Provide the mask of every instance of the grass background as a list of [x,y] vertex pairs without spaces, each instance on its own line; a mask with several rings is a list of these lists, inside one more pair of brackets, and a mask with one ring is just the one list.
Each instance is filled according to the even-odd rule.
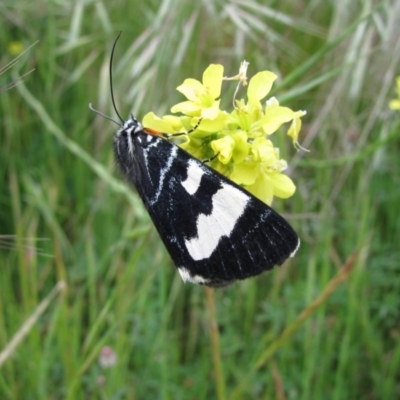
[[[399,113],[389,110],[388,103],[395,95],[395,76],[400,74],[400,4],[397,0],[369,1],[206,1],[162,0],[139,4],[133,1],[2,1],[0,5],[0,68],[14,59],[10,45],[17,40],[26,48],[39,40],[13,67],[0,76],[1,89],[34,67],[23,83],[0,94],[0,395],[0,399],[369,399],[400,399],[400,250],[397,243],[399,230]],[[132,111],[139,119],[149,110],[162,114],[183,98],[174,89],[187,77],[198,78],[209,63],[223,63],[227,75],[236,75],[241,59],[250,60],[249,75],[268,68],[280,76],[273,93],[285,106],[307,110],[300,141],[311,153],[296,153],[286,138],[275,137],[291,167],[289,173],[297,186],[296,195],[284,204],[276,200],[274,207],[288,218],[301,237],[302,245],[295,259],[273,272],[217,291],[182,283],[137,196],[124,185],[112,161],[111,141],[116,126],[89,111],[88,104],[113,117],[108,79],[110,49],[119,30],[123,31],[115,56],[114,89],[121,115],[128,116]],[[98,362],[100,351],[107,345],[118,355],[116,364],[104,370]]]

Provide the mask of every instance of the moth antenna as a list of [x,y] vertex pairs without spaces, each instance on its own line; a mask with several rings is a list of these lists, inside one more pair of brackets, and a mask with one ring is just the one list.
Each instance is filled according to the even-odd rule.
[[89,109],[99,115],[106,119],[111,121],[118,125],[119,126],[121,125],[116,121],[110,117],[107,116],[101,112],[93,108],[92,104],[90,102],[89,104]]
[[111,55],[109,71],[110,79],[110,85],[111,95],[113,107],[117,115],[121,121],[123,124],[124,122],[124,121],[120,115],[116,107],[113,90],[112,68],[112,66],[115,48],[118,41],[122,33],[122,31],[120,31],[113,45]]

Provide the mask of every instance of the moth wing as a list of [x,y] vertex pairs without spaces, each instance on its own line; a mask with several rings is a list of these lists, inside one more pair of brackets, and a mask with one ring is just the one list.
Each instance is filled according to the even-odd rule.
[[136,136],[142,146],[136,146],[137,169],[135,172],[138,180],[135,185],[169,253],[182,277],[186,281],[213,286],[221,286],[259,274],[281,264],[289,257],[293,256],[299,246],[299,238],[287,221],[275,211],[242,188],[175,145],[163,139],[143,133]]

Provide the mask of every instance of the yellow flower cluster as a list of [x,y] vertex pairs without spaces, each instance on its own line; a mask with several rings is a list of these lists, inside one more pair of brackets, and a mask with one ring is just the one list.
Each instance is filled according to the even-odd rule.
[[150,111],[143,119],[143,127],[171,134],[187,131],[199,124],[196,130],[185,137],[185,142],[179,145],[195,157],[201,160],[214,158],[211,163],[212,167],[246,189],[260,199],[270,205],[274,197],[287,198],[295,193],[295,185],[289,177],[282,173],[287,167],[287,162],[280,158],[279,149],[274,146],[269,137],[279,129],[283,123],[292,122],[287,132],[292,139],[295,146],[300,149],[297,139],[301,126],[301,117],[306,113],[302,111],[293,111],[289,108],[280,106],[276,98],[270,98],[263,106],[261,100],[267,96],[277,76],[269,71],[260,72],[251,78],[247,90],[247,100],[234,100],[234,110],[230,113],[220,109],[220,94],[223,80],[237,80],[244,85],[247,85],[246,71],[248,63],[243,62],[238,76],[231,78],[223,78],[223,65],[210,65],[203,74],[203,80],[187,79],[177,89],[188,99],[172,107],[171,113],[182,113],[181,117],[169,115],[160,118]]

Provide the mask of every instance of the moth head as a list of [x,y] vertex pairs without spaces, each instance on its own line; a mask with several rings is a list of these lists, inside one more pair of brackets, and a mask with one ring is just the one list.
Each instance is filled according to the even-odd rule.
[[132,117],[122,123],[121,127],[116,133],[117,136],[121,136],[123,134],[131,136],[141,131],[144,129],[141,123],[132,115],[130,116]]
[[141,123],[135,118],[132,115],[131,118],[127,120],[122,123],[120,129],[117,130],[114,135],[114,145],[116,153],[117,159],[119,159],[120,163],[125,159],[128,160],[134,157],[135,142],[134,138],[137,133],[143,131],[143,127]]

